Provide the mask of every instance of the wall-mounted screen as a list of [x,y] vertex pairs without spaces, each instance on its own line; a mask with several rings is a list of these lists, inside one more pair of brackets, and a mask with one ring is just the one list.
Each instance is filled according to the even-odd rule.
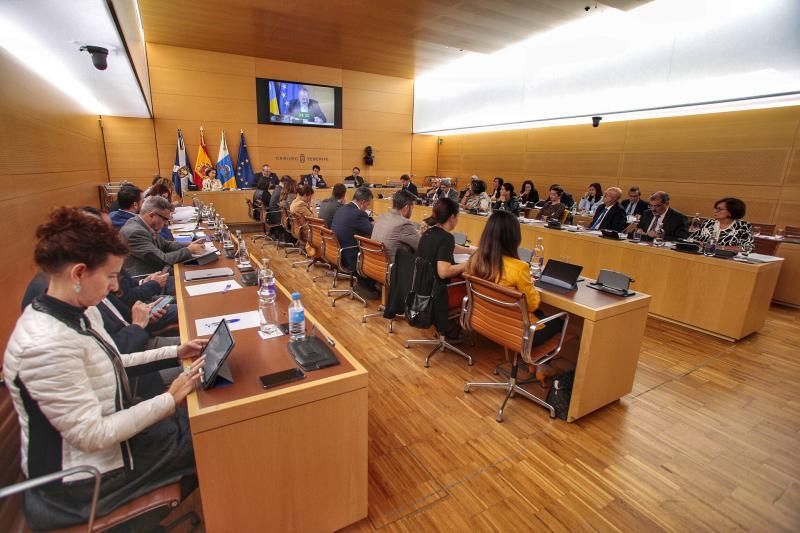
[[317,85],[291,81],[256,78],[258,119],[259,124],[287,125],[313,127],[341,128],[341,104],[342,100],[340,87]]

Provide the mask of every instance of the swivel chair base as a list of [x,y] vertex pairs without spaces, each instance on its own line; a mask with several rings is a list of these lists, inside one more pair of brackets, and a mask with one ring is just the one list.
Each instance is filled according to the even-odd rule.
[[[497,388],[506,389],[506,394],[496,416],[496,421],[499,423],[503,422],[505,408],[509,399],[516,394],[518,394],[548,409],[550,418],[556,418],[555,408],[543,400],[532,394],[520,386],[537,381],[536,379],[520,380],[517,379],[517,373],[519,366],[518,362],[519,354],[515,354],[509,378],[507,382],[467,382],[464,386],[464,392],[469,393],[472,388]],[[498,373],[496,368],[495,373]]]
[[471,356],[457,348],[452,344],[446,340],[446,336],[439,334],[437,338],[431,339],[410,339],[405,342],[405,347],[409,349],[411,345],[434,345],[433,349],[427,356],[424,363],[424,368],[429,368],[429,362],[432,356],[438,351],[443,351],[448,350],[459,355],[467,360],[469,366],[473,366],[473,360]]
[[[377,312],[372,313],[368,313],[362,316],[362,323],[366,323],[368,318],[383,317],[385,306],[381,303],[378,308]],[[393,323],[394,319],[386,319],[387,323],[387,333],[393,333]]]
[[[350,287],[347,289],[338,289],[332,288],[327,291],[327,295],[338,294],[338,296],[334,297],[331,304],[334,308],[337,300],[348,296],[352,299],[357,299],[363,303],[364,307],[368,305],[365,299],[354,290],[354,276],[338,272],[336,272],[337,276],[340,274],[346,275],[350,281]],[[336,277],[334,277],[334,288],[336,283]]]

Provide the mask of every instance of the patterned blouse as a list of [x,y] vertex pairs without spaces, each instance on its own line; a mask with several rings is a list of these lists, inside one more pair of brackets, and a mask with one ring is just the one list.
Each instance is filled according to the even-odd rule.
[[724,246],[740,247],[744,251],[752,251],[754,247],[754,240],[752,226],[743,220],[734,220],[732,224],[724,230],[720,230],[719,222],[713,219],[708,219],[703,224],[700,229],[694,232],[691,236],[693,240],[701,242],[711,242],[716,235],[717,239],[717,245]]
[[465,205],[465,209],[476,209],[480,212],[485,212],[489,210],[491,204],[491,200],[489,196],[486,192],[483,192],[478,195],[471,196],[466,200]]

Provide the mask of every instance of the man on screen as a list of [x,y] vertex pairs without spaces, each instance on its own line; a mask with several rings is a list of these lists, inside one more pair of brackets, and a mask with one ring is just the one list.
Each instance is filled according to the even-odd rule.
[[298,120],[319,123],[326,123],[327,120],[317,100],[310,99],[308,89],[301,87],[298,93],[298,97],[290,102],[286,113],[290,116],[292,120]]

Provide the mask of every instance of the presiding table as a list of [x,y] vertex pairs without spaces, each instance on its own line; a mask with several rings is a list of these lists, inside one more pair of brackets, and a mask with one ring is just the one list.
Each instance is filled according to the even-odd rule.
[[[604,239],[591,232],[572,232],[547,228],[541,223],[521,225],[522,247],[532,250],[538,237],[544,238],[545,259],[552,258],[584,266],[581,274],[595,279],[602,268],[625,273],[634,279],[631,289],[652,295],[649,312],[655,316],[732,341],[739,340],[763,327],[784,259],[757,264],[743,263],[731,260],[681,253],[668,248],[660,248],[645,244]],[[473,245],[479,242],[487,217],[463,213],[458,216],[458,224],[454,231],[465,233]],[[411,219],[420,222],[432,213],[429,207],[415,206]],[[391,206],[388,201],[376,200],[373,209],[376,215],[386,212]]]
[[[317,336],[329,339],[340,361],[340,365],[306,373],[305,379],[267,390],[260,386],[259,376],[296,367],[287,349],[288,335],[262,341],[255,328],[232,331],[236,345],[227,360],[235,382],[229,385],[195,391],[187,400],[205,522],[207,531],[302,531],[325,532],[339,529],[367,517],[367,440],[368,374],[362,365],[306,310],[306,327],[310,330],[313,324]],[[239,280],[235,262],[222,256],[217,262],[201,267],[175,266],[175,273],[181,341],[196,337],[195,320],[257,309],[256,287],[251,287],[189,297],[186,286],[228,279]],[[184,270],[225,267],[235,270],[236,276],[189,283],[183,281]],[[288,322],[287,311],[290,294],[278,284],[278,316],[281,323]]]
[[233,189],[231,190],[209,191],[190,191],[184,196],[184,201],[187,205],[191,205],[193,198],[196,198],[205,204],[213,204],[218,213],[223,217],[228,224],[237,224],[252,223],[256,222],[250,216],[248,212],[247,199],[252,200],[255,190],[253,189]]

